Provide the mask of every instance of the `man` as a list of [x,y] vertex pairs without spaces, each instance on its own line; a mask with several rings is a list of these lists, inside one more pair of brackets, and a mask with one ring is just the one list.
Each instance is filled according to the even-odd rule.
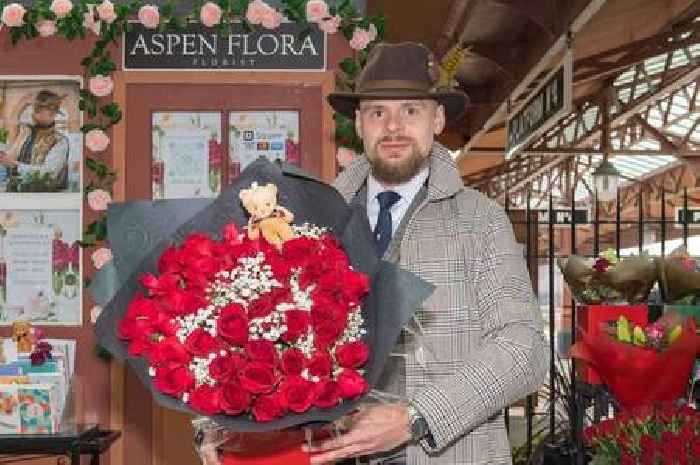
[[55,120],[60,107],[62,97],[48,90],[41,90],[34,100],[32,117],[35,124],[28,126],[21,126],[17,137],[14,142],[6,152],[0,151],[0,165],[9,169],[16,181],[35,171],[42,175],[48,174],[48,190],[63,190],[67,188],[69,143],[67,138],[55,129]]
[[365,204],[380,255],[437,286],[416,317],[415,327],[405,332],[400,355],[387,365],[378,389],[385,391],[383,397],[408,400],[366,405],[349,418],[348,432],[311,448],[313,465],[360,457],[360,463],[399,464],[511,464],[510,450],[501,409],[539,389],[549,363],[542,322],[519,244],[515,241],[509,221],[499,204],[464,186],[449,151],[434,140],[449,120],[459,119],[468,101],[464,93],[450,89],[436,89],[438,64],[426,48],[414,43],[376,45],[356,81],[356,92],[330,94],[329,101],[336,111],[355,119],[358,134],[363,140],[366,155],[353,159],[334,184],[347,201]]

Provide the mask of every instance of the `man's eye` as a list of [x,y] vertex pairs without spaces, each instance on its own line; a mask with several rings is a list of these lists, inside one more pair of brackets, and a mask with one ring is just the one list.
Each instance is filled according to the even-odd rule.
[[413,116],[417,114],[418,113],[418,109],[415,107],[409,107],[406,109],[406,113],[411,116]]
[[376,118],[379,118],[383,116],[383,111],[379,110],[376,110],[372,111],[371,115]]

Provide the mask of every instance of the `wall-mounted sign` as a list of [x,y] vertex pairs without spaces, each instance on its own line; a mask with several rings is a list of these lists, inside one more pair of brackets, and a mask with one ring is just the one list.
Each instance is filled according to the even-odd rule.
[[507,127],[507,147],[506,156],[511,157],[519,151],[535,138],[551,127],[563,117],[569,114],[571,110],[572,94],[572,67],[573,59],[571,51],[567,51],[561,63],[544,79],[542,84],[525,103],[509,115]]
[[[553,213],[553,220],[555,227],[564,227],[572,224],[571,217],[571,209],[555,209],[551,212]],[[574,220],[575,224],[588,224],[589,220],[589,213],[587,209],[576,208],[574,212]],[[538,222],[545,224],[550,221],[550,212],[547,210],[538,210]]]
[[244,30],[241,23],[233,23],[228,34],[220,35],[216,28],[208,28],[198,23],[190,23],[181,31],[172,31],[162,32],[147,29],[139,23],[132,23],[132,29],[124,34],[123,55],[123,66],[125,70],[155,70],[159,69],[253,71],[291,70],[300,71],[324,71],[326,67],[326,35],[315,26],[302,35],[304,28],[296,23],[282,23],[278,29],[270,30],[259,27],[249,32]]
[[[687,223],[690,228],[700,228],[700,209],[696,208],[687,208]],[[686,221],[685,219],[686,215],[686,210],[681,207],[676,207],[676,222],[675,227],[679,228],[683,228]]]

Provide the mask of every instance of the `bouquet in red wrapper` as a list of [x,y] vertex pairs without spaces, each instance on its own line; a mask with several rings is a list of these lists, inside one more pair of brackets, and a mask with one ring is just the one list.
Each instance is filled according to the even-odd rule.
[[288,412],[303,413],[312,407],[333,408],[345,399],[353,399],[366,392],[367,384],[360,371],[369,358],[369,348],[362,338],[366,333],[360,304],[369,290],[369,277],[353,269],[339,242],[324,229],[306,224],[294,227],[294,238],[285,242],[280,250],[263,240],[251,240],[233,224],[228,224],[219,242],[203,234],[191,234],[178,246],[171,246],[162,253],[158,263],[160,275],[144,274],[140,281],[148,292],[134,297],[119,327],[119,336],[128,341],[130,355],[146,357],[156,389],[166,394],[180,399],[197,412],[208,415],[220,414],[239,415],[250,413],[257,422],[269,422]]
[[697,335],[694,320],[690,318],[684,319],[674,314],[668,314],[656,322],[645,326],[633,326],[623,317],[594,336],[582,331],[581,340],[572,347],[571,356],[591,365],[623,408],[632,408],[664,401],[671,401],[684,397],[693,363],[700,348],[700,339]]

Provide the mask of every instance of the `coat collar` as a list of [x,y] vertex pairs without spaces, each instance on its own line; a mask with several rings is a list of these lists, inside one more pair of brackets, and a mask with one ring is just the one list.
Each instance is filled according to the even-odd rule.
[[[455,195],[463,189],[463,182],[459,175],[458,169],[448,149],[435,141],[432,148],[429,160],[428,193],[428,201],[438,201]],[[355,158],[337,178],[334,185],[347,201],[351,200],[364,184],[370,171],[370,165],[366,157],[362,155]]]

